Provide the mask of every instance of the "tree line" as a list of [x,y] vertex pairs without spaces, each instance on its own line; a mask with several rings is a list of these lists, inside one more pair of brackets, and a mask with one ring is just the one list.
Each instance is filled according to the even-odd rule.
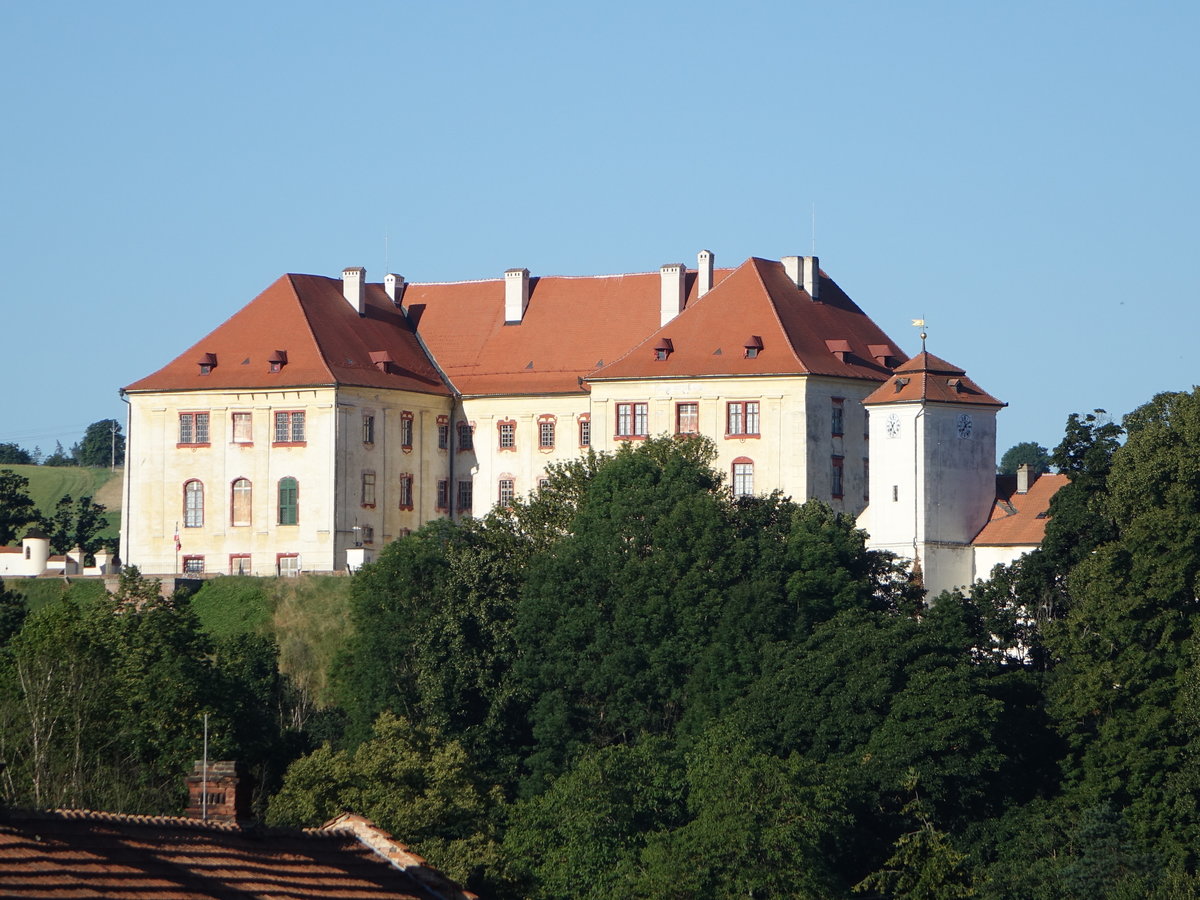
[[[6,803],[108,803],[144,813],[177,810],[198,719],[205,710],[224,723],[222,750],[255,766],[259,811],[274,825],[313,825],[346,808],[364,814],[471,887],[491,897],[1119,898],[1197,896],[1200,773],[1200,617],[1200,392],[1161,394],[1117,424],[1100,412],[1073,416],[1050,461],[1071,480],[1054,498],[1043,546],[963,595],[926,596],[919,581],[887,554],[869,551],[853,521],[816,502],[796,504],[778,495],[734,499],[712,467],[713,446],[702,439],[656,439],[558,466],[538,494],[476,520],[435,522],[387,546],[352,582],[353,633],[330,673],[337,702],[317,716],[300,717],[270,641],[214,642],[199,632],[185,598],[164,601],[129,575],[120,595],[90,604],[54,603],[26,616],[17,604],[0,605],[0,771]],[[121,797],[87,792],[119,781]]]
[[56,442],[55,450],[48,455],[38,447],[28,450],[13,442],[0,442],[0,465],[42,465],[54,467],[71,466],[100,467],[121,466],[124,462],[126,441],[120,424],[115,419],[104,419],[89,425],[80,441],[65,450],[60,440]]

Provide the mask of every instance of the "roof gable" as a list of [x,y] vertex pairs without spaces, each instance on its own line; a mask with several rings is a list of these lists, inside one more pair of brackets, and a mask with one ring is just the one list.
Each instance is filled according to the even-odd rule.
[[[813,374],[883,381],[890,373],[885,358],[906,359],[894,342],[823,272],[817,303],[787,275],[781,262],[750,258],[706,295],[688,306],[677,316],[592,377],[596,379],[642,379],[646,378],[780,374]],[[662,359],[654,352],[667,340],[672,348]]]
[[[360,316],[343,297],[341,280],[309,275],[285,275],[200,341],[158,371],[128,386],[129,391],[176,391],[218,389],[272,389],[317,385],[353,385],[434,393],[449,393],[436,370],[425,354],[404,315],[392,303],[380,284],[366,286],[365,316]],[[272,373],[270,364],[276,350],[286,353],[286,362]],[[391,362],[385,366],[372,360],[372,354],[384,354]],[[212,366],[204,375],[201,361]]]
[[1036,478],[1024,494],[1017,494],[1016,476],[997,476],[997,498],[988,521],[972,542],[975,546],[1038,546],[1044,537],[1050,504],[1053,497],[1070,480],[1065,474],[1043,474]]

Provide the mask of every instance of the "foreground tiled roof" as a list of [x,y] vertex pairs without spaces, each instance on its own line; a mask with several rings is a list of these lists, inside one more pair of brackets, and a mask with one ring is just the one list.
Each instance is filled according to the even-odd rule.
[[920,401],[1002,407],[1006,404],[985,392],[966,375],[964,370],[927,352],[923,351],[896,368],[891,378],[864,400],[864,404],[878,404]]
[[973,540],[975,546],[1038,546],[1044,537],[1050,502],[1055,493],[1068,482],[1068,476],[1060,474],[1043,474],[1032,483],[1025,494],[1017,493],[1017,475],[997,476],[997,498],[989,520]]
[[[630,379],[724,375],[811,374],[861,378],[877,381],[887,378],[891,370],[883,363],[888,357],[892,363],[906,358],[890,338],[822,272],[817,303],[789,277],[781,263],[752,257],[706,294],[619,359],[594,374],[593,379]],[[656,359],[655,350],[664,339],[671,343],[666,359]],[[747,355],[746,348],[752,343],[761,348],[755,355]]]
[[[428,393],[449,393],[435,368],[426,355],[401,311],[392,303],[381,284],[366,285],[366,316],[360,316],[343,297],[341,280],[309,275],[285,275],[207,336],[158,371],[128,386],[129,391],[176,391],[238,388],[257,389],[336,384],[399,389]],[[270,357],[277,351],[286,353],[286,362],[276,374],[269,371]],[[372,354],[386,353],[391,360],[385,372],[372,360]],[[208,374],[201,374],[200,363],[210,353],[217,363]]]
[[320,829],[300,831],[204,823],[189,819],[119,815],[84,811],[61,810],[50,813],[24,813],[0,810],[0,897],[51,900],[63,898],[153,898],[157,900],[199,900],[223,898],[287,900],[361,898],[372,900],[461,900],[473,898],[361,817],[341,816]]
[[[580,380],[621,356],[659,327],[661,275],[657,273],[584,277],[531,277],[529,303],[520,324],[505,324],[504,279],[446,284],[409,284],[403,301],[413,324],[451,383],[464,395],[562,393],[582,392]],[[687,304],[695,303],[695,271],[686,272]],[[731,270],[719,269],[713,275],[718,284]]]

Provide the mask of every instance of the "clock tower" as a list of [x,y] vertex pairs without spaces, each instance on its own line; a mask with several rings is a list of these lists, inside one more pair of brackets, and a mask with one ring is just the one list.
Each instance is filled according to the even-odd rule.
[[996,498],[996,413],[1005,405],[972,382],[962,369],[924,351],[895,369],[891,378],[864,400],[869,420],[870,468],[870,503],[857,522],[869,533],[868,547],[892,552],[918,564],[931,600],[942,590],[970,586],[975,577],[972,540],[988,520]]

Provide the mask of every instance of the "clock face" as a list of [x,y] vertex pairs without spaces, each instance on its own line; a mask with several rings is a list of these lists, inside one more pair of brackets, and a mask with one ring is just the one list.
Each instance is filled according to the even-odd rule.
[[961,439],[966,439],[971,436],[973,423],[970,414],[962,413],[957,417],[956,424],[957,435]]
[[898,437],[900,432],[901,424],[899,416],[893,412],[888,418],[886,422],[886,430],[888,437],[893,438]]

